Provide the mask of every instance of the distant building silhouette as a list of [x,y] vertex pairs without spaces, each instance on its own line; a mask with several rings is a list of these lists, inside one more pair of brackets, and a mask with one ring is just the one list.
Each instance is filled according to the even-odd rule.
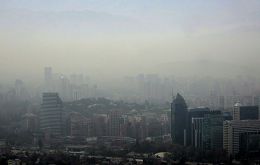
[[183,97],[178,93],[175,98],[171,104],[171,135],[173,143],[186,146],[187,142],[187,106],[185,101]]

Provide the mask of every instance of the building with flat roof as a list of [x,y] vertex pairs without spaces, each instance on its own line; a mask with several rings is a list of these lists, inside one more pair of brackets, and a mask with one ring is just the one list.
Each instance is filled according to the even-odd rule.
[[212,111],[208,114],[204,115],[202,126],[202,145],[204,150],[222,150],[223,142],[223,117],[221,111]]
[[233,120],[258,120],[259,118],[259,107],[257,106],[242,106],[240,103],[236,103],[233,108]]
[[204,115],[208,114],[210,113],[210,109],[206,107],[200,107],[196,108],[192,108],[188,110],[188,114],[187,129],[188,130],[187,135],[187,144],[195,147],[198,148],[202,147],[202,135],[203,121]]
[[121,117],[118,110],[111,110],[109,113],[108,118],[109,134],[111,136],[120,136],[120,117]]
[[56,135],[58,136],[62,134],[62,113],[63,105],[58,93],[43,93],[42,98],[42,102],[40,112],[40,128],[43,133],[47,133],[51,135]]
[[260,148],[260,120],[235,120],[231,121],[224,121],[223,132],[223,148],[227,151],[229,155],[234,155],[239,153],[244,154],[242,153],[255,152],[259,152]]

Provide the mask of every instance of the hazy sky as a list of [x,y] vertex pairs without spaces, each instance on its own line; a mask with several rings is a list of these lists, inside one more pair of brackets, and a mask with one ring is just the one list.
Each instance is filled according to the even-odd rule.
[[[181,75],[186,73],[197,74],[202,71],[209,70],[209,74],[220,74],[230,72],[230,74],[238,74],[249,72],[256,74],[260,67],[260,0],[214,0],[210,1],[200,0],[184,0],[180,1],[174,0],[0,0],[0,72],[2,79],[19,78],[37,78],[42,76],[43,66],[50,66],[58,72],[81,73],[98,76],[123,75],[141,73],[156,73],[167,74],[172,73]],[[198,67],[204,65],[209,68]]]

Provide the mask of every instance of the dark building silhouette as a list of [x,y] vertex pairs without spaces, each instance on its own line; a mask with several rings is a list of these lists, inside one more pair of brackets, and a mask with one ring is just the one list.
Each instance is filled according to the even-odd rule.
[[243,106],[239,103],[237,103],[234,105],[233,112],[233,119],[236,120],[258,120],[259,118],[259,107],[257,106]]
[[224,121],[231,120],[233,120],[232,112],[222,112],[223,118]]
[[187,129],[187,145],[191,145],[197,148],[203,147],[202,146],[202,137],[203,119],[205,114],[209,114],[210,113],[210,109],[206,107],[197,107],[199,108],[195,108],[189,109],[188,114],[188,119],[187,124],[188,122]]
[[208,151],[217,150],[221,150],[223,146],[223,116],[221,112],[222,111],[212,111],[208,114],[205,114],[203,120],[202,126],[203,125],[202,131],[203,129],[202,138],[202,146],[204,150],[210,150]]
[[171,135],[173,143],[186,146],[187,142],[187,106],[185,101],[183,97],[178,93],[177,95],[171,104]]

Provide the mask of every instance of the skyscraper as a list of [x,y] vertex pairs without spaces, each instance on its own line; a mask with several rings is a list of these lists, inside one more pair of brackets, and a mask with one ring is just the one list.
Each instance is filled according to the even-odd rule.
[[52,135],[57,135],[57,136],[61,135],[62,131],[62,102],[58,94],[59,93],[43,93],[42,97],[43,97],[40,113],[40,125],[41,131],[45,132],[43,133],[48,133]]
[[186,146],[187,142],[187,122],[186,124],[187,118],[187,106],[185,101],[183,97],[178,93],[175,98],[171,104],[171,135],[173,143],[174,143]]
[[221,113],[221,111],[212,111],[208,114],[205,114],[203,120],[202,127],[203,125],[202,132],[202,146],[204,150],[221,150],[223,145],[223,117]]
[[195,108],[189,109],[188,113],[187,124],[187,144],[190,145],[194,146],[194,147],[198,148],[202,147],[202,135],[203,121],[204,115],[208,114],[210,113],[210,109],[206,107],[197,107],[199,108]]

